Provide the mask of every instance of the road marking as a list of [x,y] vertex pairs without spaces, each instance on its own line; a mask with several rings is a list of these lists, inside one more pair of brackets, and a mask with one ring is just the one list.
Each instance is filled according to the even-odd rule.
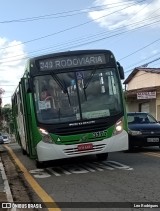
[[102,168],[101,164],[97,162],[91,162],[93,163],[88,163],[88,167],[89,166],[98,171],[104,171],[104,168]]
[[56,176],[62,176],[60,174],[55,171],[51,168],[47,168],[48,171]]
[[108,165],[115,168],[120,169],[128,170],[132,170],[134,169],[128,166],[115,161],[108,161],[107,164]]
[[95,169],[90,167],[88,163],[88,166],[86,162],[85,166],[84,164],[80,164],[80,166],[90,172],[95,172],[96,170]]
[[74,174],[82,174],[80,173],[84,174],[82,173],[88,173],[89,171],[85,169],[78,165],[69,165],[68,167],[68,171]]
[[10,147],[5,145],[5,147],[9,152],[16,163],[20,169],[23,173],[24,176],[27,181],[31,186],[33,189],[41,199],[44,203],[45,204],[46,202],[50,202],[54,203],[55,207],[56,207],[58,208],[48,208],[49,211],[60,211],[62,210],[56,206],[56,203],[45,191],[32,176],[20,161],[17,157],[13,151]]
[[45,173],[43,169],[36,169],[34,170],[33,170],[28,171],[32,174],[34,174],[34,177],[37,178],[44,178],[52,176],[46,172]]
[[[82,174],[92,172],[101,171],[101,172],[105,170],[113,170],[117,169],[124,170],[132,170],[134,169],[130,167],[121,163],[114,161],[105,161],[101,162],[90,162],[75,164],[71,164],[53,167],[49,167],[45,169],[45,168],[40,171],[38,169],[32,170],[29,172],[35,177],[41,178],[45,178],[48,177],[48,173],[51,177],[53,175],[58,176],[76,174]],[[40,172],[40,174],[38,177],[38,172]],[[47,175],[46,173],[47,171]],[[45,176],[46,174],[46,177]]]
[[141,153],[143,154],[156,157],[160,157],[160,153],[148,152],[143,152],[145,153]]

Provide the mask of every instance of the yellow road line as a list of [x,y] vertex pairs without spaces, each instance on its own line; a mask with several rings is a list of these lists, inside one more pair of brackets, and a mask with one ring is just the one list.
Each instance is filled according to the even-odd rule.
[[27,181],[31,186],[33,189],[41,199],[44,203],[45,204],[47,202],[53,203],[55,207],[56,207],[58,208],[48,208],[49,211],[60,211],[62,210],[56,206],[56,203],[44,190],[36,181],[31,175],[28,171],[20,161],[17,157],[13,151],[10,147],[5,145],[5,148],[8,150],[12,157],[15,161],[18,166],[23,173],[24,176]]
[[148,152],[144,152],[146,153],[141,153],[143,154],[156,157],[160,157],[160,153]]

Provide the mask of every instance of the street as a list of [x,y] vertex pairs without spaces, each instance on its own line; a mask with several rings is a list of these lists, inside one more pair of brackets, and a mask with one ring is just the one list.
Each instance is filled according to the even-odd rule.
[[[47,202],[49,201],[47,197],[51,197],[53,203],[47,206],[53,206],[55,201],[60,210],[87,210],[113,210],[133,210],[134,208],[127,207],[133,202],[134,207],[143,210],[152,202],[153,203],[160,202],[159,197],[160,188],[159,184],[160,176],[160,170],[159,166],[160,160],[160,151],[158,147],[138,149],[132,152],[122,152],[110,153],[107,161],[98,162],[94,156],[89,156],[78,158],[56,161],[52,162],[48,162],[44,169],[37,169],[35,165],[35,161],[30,159],[21,153],[21,150],[17,143],[11,143],[11,144],[0,147],[3,148],[2,159],[13,195],[14,200],[20,202]],[[19,169],[19,164],[15,158],[12,158],[12,153],[8,152],[9,147],[26,169],[26,173],[22,166]],[[27,180],[30,176],[37,182],[42,189],[36,194],[35,183],[30,180],[32,179]],[[149,204],[142,207],[137,207],[143,203]],[[45,191],[45,195],[41,195],[41,191]]]

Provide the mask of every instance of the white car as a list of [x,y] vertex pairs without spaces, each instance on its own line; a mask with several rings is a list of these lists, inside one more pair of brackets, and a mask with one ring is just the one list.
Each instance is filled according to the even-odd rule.
[[10,140],[8,136],[6,135],[2,135],[3,139],[3,143],[5,144],[10,143]]

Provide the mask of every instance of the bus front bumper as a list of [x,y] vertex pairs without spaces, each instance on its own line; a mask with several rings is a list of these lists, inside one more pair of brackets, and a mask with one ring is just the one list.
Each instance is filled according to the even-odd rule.
[[36,150],[37,150],[38,161],[45,161],[61,159],[87,155],[104,153],[113,152],[119,151],[128,150],[128,136],[127,132],[123,130],[123,131],[119,134],[103,140],[102,141],[98,141],[86,143],[83,144],[92,144],[93,146],[93,148],[92,149],[82,150],[78,150],[78,145],[80,145],[81,144],[67,145],[59,145],[55,144],[45,143],[41,141],[37,144]]

